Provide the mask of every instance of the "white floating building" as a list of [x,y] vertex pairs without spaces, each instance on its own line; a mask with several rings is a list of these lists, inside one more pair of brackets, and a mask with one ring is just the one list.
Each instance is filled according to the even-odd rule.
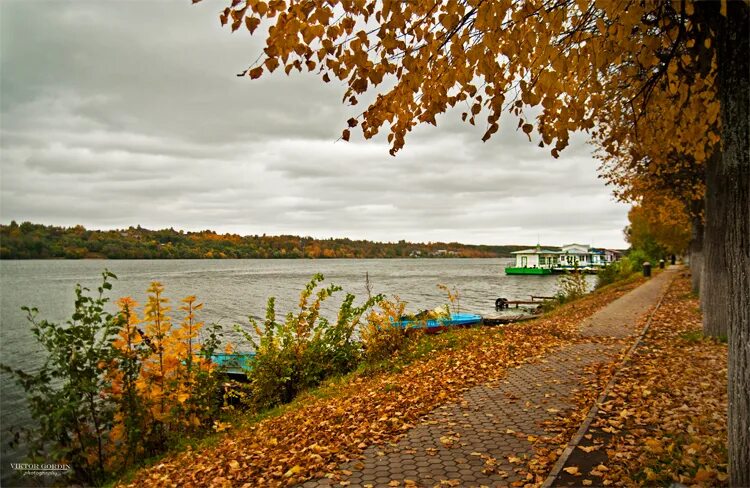
[[506,274],[551,274],[555,272],[562,272],[575,269],[587,272],[595,272],[611,263],[618,258],[618,253],[610,250],[594,248],[588,245],[574,244],[564,245],[560,251],[543,249],[538,244],[536,248],[513,252],[516,259],[515,266],[506,268]]

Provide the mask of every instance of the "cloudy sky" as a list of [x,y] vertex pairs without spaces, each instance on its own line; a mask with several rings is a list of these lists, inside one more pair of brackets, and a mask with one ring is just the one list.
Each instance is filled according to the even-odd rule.
[[16,220],[68,226],[80,223],[90,228],[117,228],[140,224],[146,228],[206,229],[243,234],[296,234],[320,237],[347,237],[386,241],[455,241],[490,244],[533,243],[559,244],[577,242],[625,248],[621,229],[626,225],[627,206],[614,202],[609,191],[596,176],[597,164],[583,134],[556,160],[527,140],[510,119],[488,143],[481,143],[482,131],[461,122],[458,112],[440,118],[438,127],[420,127],[394,159],[384,138],[365,142],[355,130],[351,142],[336,141],[348,118],[362,110],[342,105],[343,85],[325,84],[312,75],[271,76],[252,81],[234,76],[259,56],[261,41],[220,27],[217,14],[226,2],[207,0],[193,7],[189,1],[70,1],[4,0],[0,4],[0,41],[1,181],[0,222]]

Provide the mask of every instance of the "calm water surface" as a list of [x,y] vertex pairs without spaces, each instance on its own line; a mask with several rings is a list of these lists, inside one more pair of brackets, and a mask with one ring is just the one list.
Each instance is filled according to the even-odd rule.
[[[368,273],[373,293],[396,295],[407,302],[409,311],[433,308],[447,302],[447,297],[436,286],[441,283],[459,290],[461,311],[482,314],[493,312],[495,298],[528,299],[529,295],[553,295],[557,290],[557,278],[550,276],[506,276],[502,270],[511,260],[503,259],[400,259],[342,260],[172,260],[0,261],[0,356],[3,363],[26,370],[37,368],[43,360],[40,348],[31,335],[22,306],[38,307],[40,318],[56,321],[65,321],[73,311],[74,287],[77,282],[94,290],[101,282],[101,273],[105,267],[117,275],[111,294],[112,299],[130,295],[141,304],[145,301],[147,288],[152,280],[161,280],[175,310],[181,298],[194,293],[203,304],[202,318],[206,323],[218,322],[231,331],[233,323],[245,323],[247,315],[264,316],[267,297],[276,296],[277,312],[286,312],[296,305],[300,291],[315,272],[324,273],[327,283],[334,282],[358,297],[357,304],[367,297],[364,274]],[[30,420],[25,410],[23,393],[7,375],[3,374],[0,386],[0,405],[2,428],[29,424]],[[7,435],[3,431],[2,470],[5,476],[9,461],[19,460],[19,452],[7,449]],[[343,294],[327,306],[327,314],[332,316]],[[236,340],[238,351],[248,347]],[[176,323],[180,313],[173,313]]]

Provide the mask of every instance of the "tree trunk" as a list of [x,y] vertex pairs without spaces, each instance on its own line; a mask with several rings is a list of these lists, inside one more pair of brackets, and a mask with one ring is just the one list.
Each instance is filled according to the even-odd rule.
[[697,294],[700,292],[701,278],[704,262],[703,245],[704,247],[704,225],[700,215],[693,215],[691,219],[691,236],[689,262],[691,272],[692,284],[692,291]]
[[727,15],[719,17],[718,42],[719,91],[721,102],[723,157],[718,173],[721,184],[716,193],[726,209],[726,217],[723,235],[719,237],[724,243],[729,275],[729,299],[726,303],[729,318],[728,343],[729,352],[728,375],[728,441],[730,486],[750,486],[750,227],[750,8],[744,1],[727,1]]
[[703,331],[706,336],[727,337],[729,320],[727,304],[729,300],[729,285],[730,275],[724,250],[724,230],[726,226],[726,218],[728,210],[725,206],[726,202],[720,193],[723,186],[721,171],[722,154],[717,149],[706,163],[705,229],[703,244],[703,270],[701,274],[700,292],[701,306],[703,314]]

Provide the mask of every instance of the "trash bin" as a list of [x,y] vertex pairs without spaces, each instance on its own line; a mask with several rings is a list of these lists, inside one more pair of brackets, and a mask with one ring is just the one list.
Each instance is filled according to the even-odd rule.
[[651,263],[649,262],[644,262],[643,265],[643,276],[646,277],[650,277],[651,275]]
[[674,265],[676,264],[676,257],[675,255],[671,255],[671,265],[675,266]]
[[664,259],[660,259],[659,263],[659,267],[660,269],[664,269],[665,267],[665,261]]

